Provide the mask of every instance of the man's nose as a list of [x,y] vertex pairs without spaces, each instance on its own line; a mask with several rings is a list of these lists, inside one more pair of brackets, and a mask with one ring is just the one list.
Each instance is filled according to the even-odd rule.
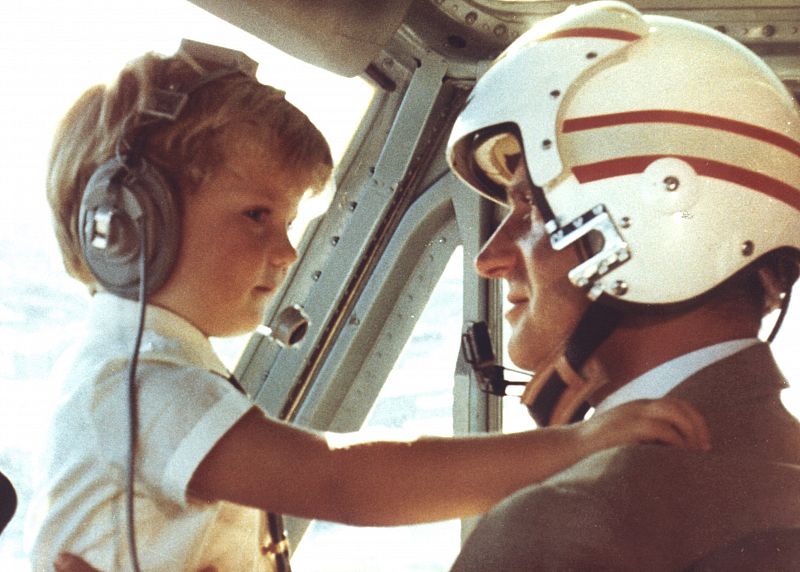
[[509,235],[505,220],[495,231],[486,243],[484,244],[475,260],[475,266],[478,274],[486,278],[500,278],[505,277],[514,264],[516,259],[514,242]]

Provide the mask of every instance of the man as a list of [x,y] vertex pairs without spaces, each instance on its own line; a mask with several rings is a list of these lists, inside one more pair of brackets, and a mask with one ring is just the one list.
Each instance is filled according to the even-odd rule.
[[687,399],[705,416],[711,431],[712,453],[684,451],[646,445],[625,446],[596,454],[547,480],[511,496],[482,519],[468,540],[453,570],[681,570],[722,549],[722,569],[741,569],[752,552],[742,540],[755,534],[764,545],[800,525],[800,424],[782,407],[779,394],[786,384],[766,344],[757,339],[763,315],[780,306],[785,311],[800,259],[800,118],[796,102],[775,75],[747,49],[712,29],[675,18],[644,16],[621,2],[592,2],[539,23],[510,46],[479,81],[451,133],[447,157],[455,173],[477,191],[509,208],[507,216],[476,258],[477,271],[487,278],[504,278],[508,286],[511,360],[536,372],[522,397],[536,421],[545,425],[580,420],[590,405],[603,411],[636,398],[670,395]]

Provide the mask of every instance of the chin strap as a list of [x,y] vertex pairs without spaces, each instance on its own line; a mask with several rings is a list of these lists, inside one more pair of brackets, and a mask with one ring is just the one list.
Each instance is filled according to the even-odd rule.
[[620,322],[621,312],[607,305],[594,302],[590,305],[566,343],[563,352],[559,352],[548,367],[536,373],[526,387],[521,397],[522,403],[527,406],[530,414],[539,426],[559,425],[582,420],[590,407],[588,399],[606,380],[587,380],[579,372],[596,350],[609,336]]
[[499,396],[505,396],[507,387],[514,385],[526,386],[520,400],[528,409],[530,414],[539,426],[566,424],[582,420],[590,407],[588,399],[606,380],[587,380],[579,373],[590,357],[615,329],[621,318],[621,312],[603,304],[593,303],[589,307],[566,343],[555,351],[548,367],[537,373],[528,382],[508,381],[504,375],[506,371],[515,371],[496,364],[486,322],[472,322],[462,336],[462,355],[472,368],[475,380],[484,392]]

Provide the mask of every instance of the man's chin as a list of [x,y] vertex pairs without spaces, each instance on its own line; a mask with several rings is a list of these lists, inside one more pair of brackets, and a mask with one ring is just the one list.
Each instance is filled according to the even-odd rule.
[[523,336],[519,336],[516,334],[512,334],[508,346],[508,354],[511,361],[516,367],[529,371],[533,371],[535,362],[530,346],[530,341],[526,344]]

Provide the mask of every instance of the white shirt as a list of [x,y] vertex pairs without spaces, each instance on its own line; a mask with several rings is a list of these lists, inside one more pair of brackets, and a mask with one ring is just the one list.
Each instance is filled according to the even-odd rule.
[[628,402],[640,399],[654,399],[661,398],[688,378],[700,370],[761,342],[756,338],[747,338],[720,343],[688,353],[663,363],[631,381],[606,397],[595,409],[595,413],[599,413]]
[[[187,321],[159,307],[148,306],[137,374],[139,434],[136,458],[135,511],[137,554],[143,571],[194,571],[213,565],[221,571],[269,570],[269,562],[260,554],[261,511],[228,503],[206,503],[187,497],[187,486],[198,465],[218,441],[254,404],[227,382],[227,372],[204,335]],[[101,292],[93,297],[88,333],[71,356],[61,379],[60,402],[51,423],[41,479],[28,518],[33,571],[50,571],[59,551],[78,555],[103,572],[130,569],[126,522],[126,489],[128,449],[128,409],[127,388],[128,366],[138,322],[139,304]]]

